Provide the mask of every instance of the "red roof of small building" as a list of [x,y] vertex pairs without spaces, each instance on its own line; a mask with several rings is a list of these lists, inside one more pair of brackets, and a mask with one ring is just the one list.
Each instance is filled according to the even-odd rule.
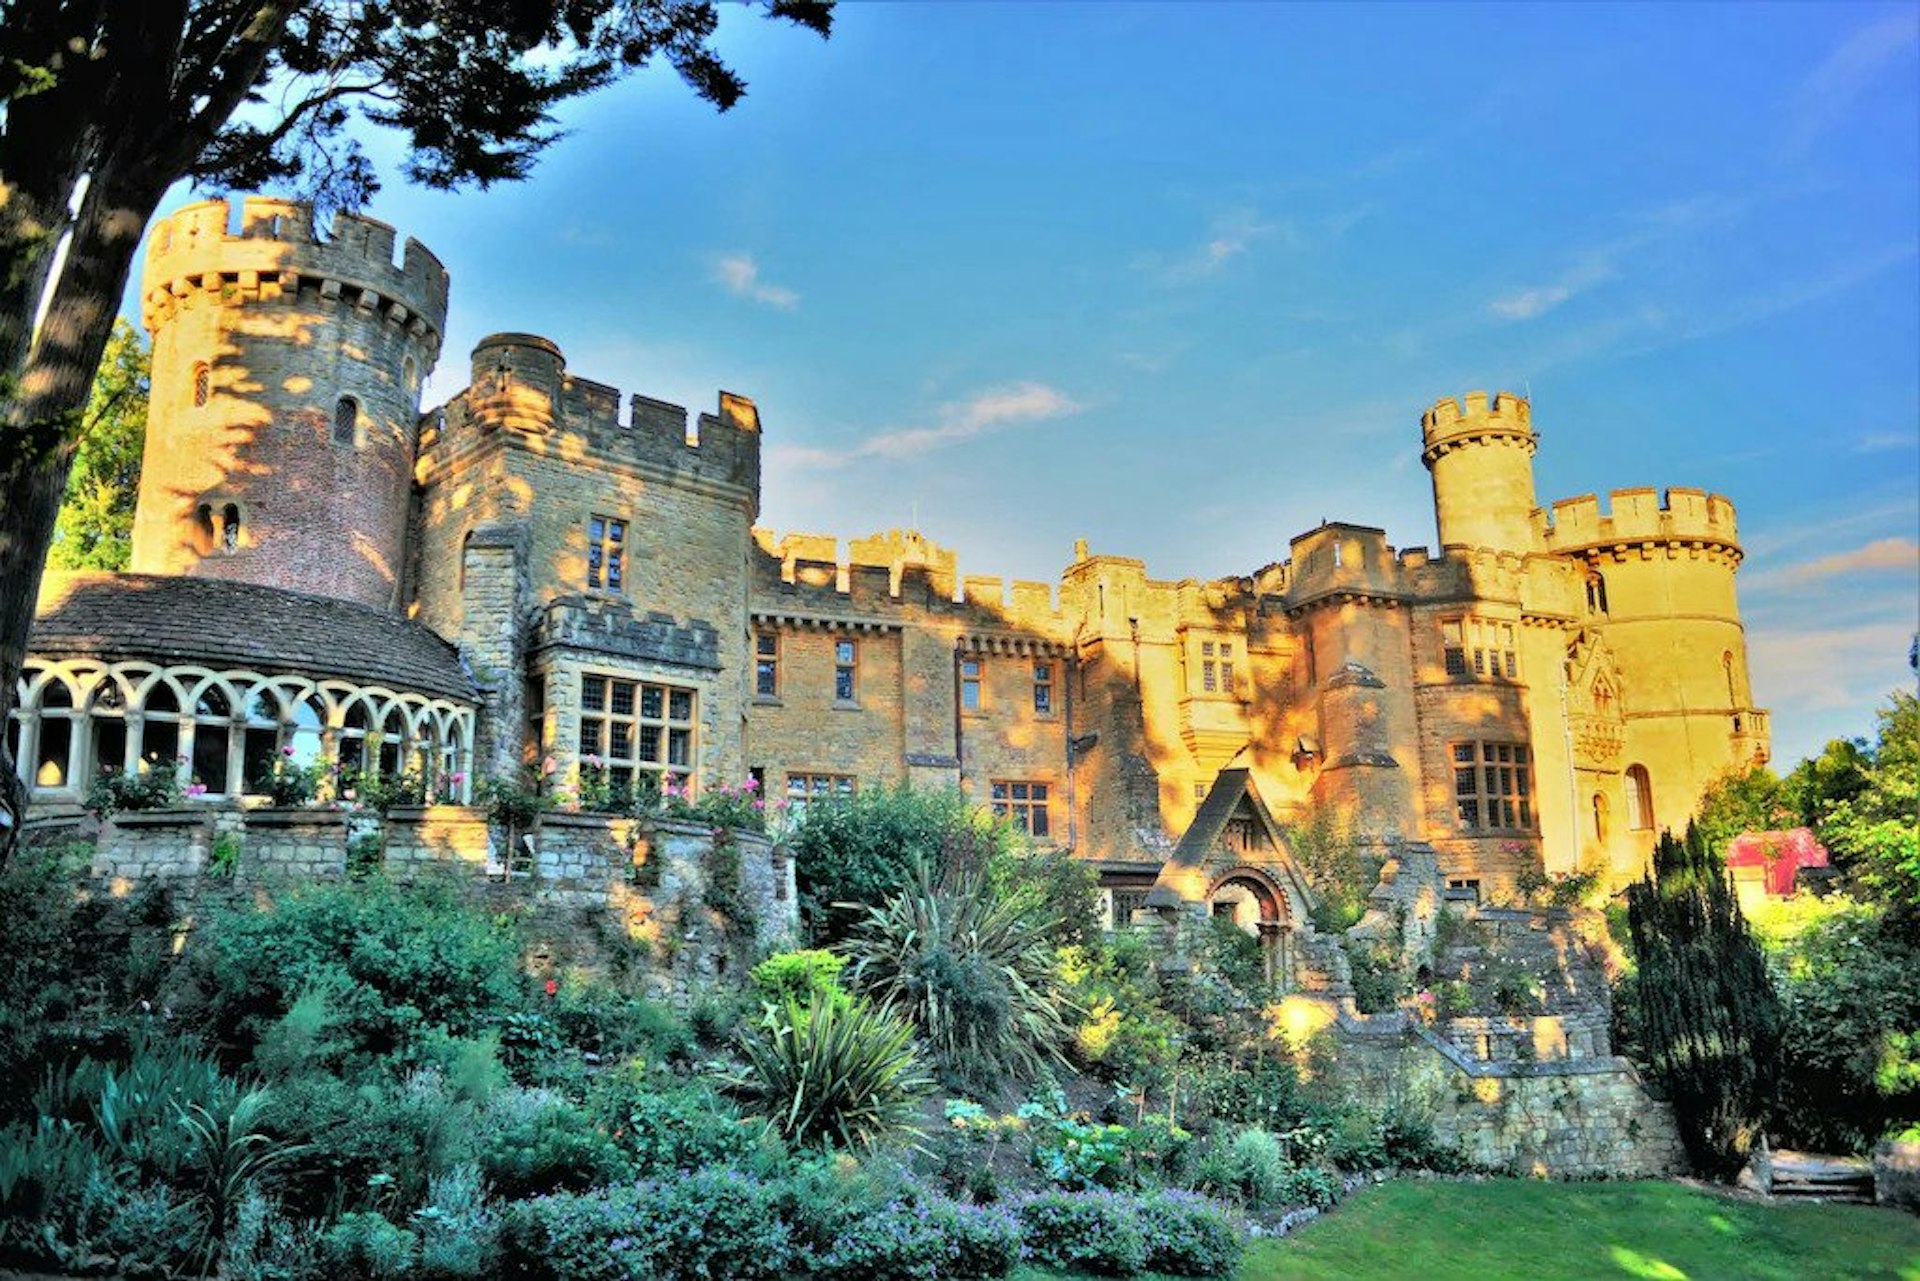
[[1798,871],[1805,867],[1824,868],[1830,865],[1827,851],[1807,827],[1786,830],[1744,833],[1730,841],[1726,862],[1729,867],[1760,866],[1766,868],[1765,885],[1766,893],[1782,896],[1792,895]]

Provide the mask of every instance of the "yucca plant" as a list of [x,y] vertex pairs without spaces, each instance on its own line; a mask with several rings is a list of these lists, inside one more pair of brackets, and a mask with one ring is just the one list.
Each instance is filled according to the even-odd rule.
[[916,1137],[919,1099],[932,1084],[919,1067],[911,1025],[887,1011],[862,1002],[822,1002],[808,1007],[788,998],[780,1007],[769,1007],[764,1021],[742,1041],[748,1069],[733,1079],[733,1088],[789,1142],[801,1147],[872,1148]]
[[901,1011],[915,1026],[944,1083],[955,1089],[989,1093],[1009,1078],[1026,1079],[1056,1057],[1069,1032],[1066,999],[1056,986],[1049,934],[1057,922],[1049,906],[996,887],[990,873],[990,851],[968,833],[950,838],[937,871],[921,861],[900,893],[869,912],[849,944],[851,985],[871,998]]

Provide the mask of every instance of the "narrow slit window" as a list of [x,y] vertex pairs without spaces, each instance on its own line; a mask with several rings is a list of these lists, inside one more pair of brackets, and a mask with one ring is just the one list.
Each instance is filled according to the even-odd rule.
[[350,446],[356,443],[359,414],[359,405],[356,399],[350,396],[341,396],[335,404],[332,428],[332,440],[335,445]]
[[206,406],[210,399],[211,383],[211,368],[206,362],[199,362],[193,367],[192,402],[195,408]]

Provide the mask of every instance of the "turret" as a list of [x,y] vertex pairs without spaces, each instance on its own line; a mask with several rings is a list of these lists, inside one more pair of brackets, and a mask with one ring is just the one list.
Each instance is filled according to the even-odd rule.
[[1450,397],[1441,399],[1422,417],[1423,462],[1432,475],[1440,546],[1522,552],[1532,549],[1534,496],[1532,462],[1537,440],[1530,424],[1530,402],[1504,391],[1490,401],[1486,392],[1470,392],[1462,403]]
[[396,264],[394,229],[370,219],[340,213],[325,241],[316,237],[309,205],[253,196],[244,201],[238,235],[230,231],[230,206],[222,199],[190,206],[155,225],[143,274],[143,319],[154,338],[151,408],[131,558],[134,571],[216,577],[291,588],[389,609],[398,607],[421,384],[438,358],[447,301],[448,275],[435,256],[412,239]]

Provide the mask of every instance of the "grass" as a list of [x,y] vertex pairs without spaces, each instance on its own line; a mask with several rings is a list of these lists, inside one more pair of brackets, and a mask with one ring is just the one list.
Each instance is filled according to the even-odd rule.
[[[1288,1239],[1261,1242],[1249,1250],[1237,1281],[1318,1281],[1322,1279],[1437,1281],[1601,1281],[1610,1277],[1650,1281],[1839,1281],[1842,1277],[1920,1281],[1920,1219],[1893,1210],[1847,1205],[1769,1205],[1667,1182],[1563,1183],[1505,1180],[1482,1183],[1400,1180],[1364,1191]],[[1046,1273],[1025,1273],[1026,1281],[1039,1281]]]

